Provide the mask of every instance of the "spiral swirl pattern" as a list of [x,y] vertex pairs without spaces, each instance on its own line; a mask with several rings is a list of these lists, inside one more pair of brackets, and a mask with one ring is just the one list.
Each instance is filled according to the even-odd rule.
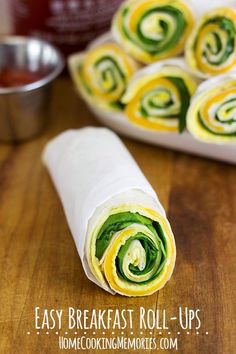
[[194,30],[187,43],[186,50],[186,59],[188,63],[193,69],[197,70],[203,74],[209,76],[225,73],[233,69],[236,65],[236,11],[231,8],[220,8],[209,12],[203,16],[195,30]]
[[175,247],[172,235],[167,224],[166,220],[155,212],[146,210],[143,215],[139,212],[132,212],[128,211],[115,213],[109,216],[101,227],[96,237],[96,243],[94,261],[99,263],[99,267],[103,274],[109,286],[115,291],[123,295],[134,296],[142,296],[151,294],[162,287],[169,278],[173,270],[175,257]]
[[236,78],[216,85],[212,85],[211,89],[207,89],[194,99],[190,107],[187,120],[190,132],[200,139],[209,142],[236,142]]
[[114,18],[112,28],[115,37],[134,58],[139,61],[145,63],[149,63],[180,54],[183,50],[185,41],[187,37],[192,29],[194,21],[192,12],[185,1],[179,0],[129,0],[124,3],[119,10]]
[[196,83],[192,77],[179,67],[166,65],[157,70],[153,70],[154,74],[144,75],[136,80],[131,81],[123,98],[123,102],[127,105],[125,110],[128,118],[131,122],[147,129],[159,131],[183,131],[186,124],[186,115],[189,105],[191,96],[196,91]]
[[113,43],[106,43],[88,51],[85,55],[75,55],[71,60],[70,65],[72,76],[76,85],[76,86],[83,97],[88,103],[92,104],[96,103],[104,108],[111,110],[122,110],[123,108],[120,99],[125,90],[129,79],[137,68],[137,64],[117,45]]

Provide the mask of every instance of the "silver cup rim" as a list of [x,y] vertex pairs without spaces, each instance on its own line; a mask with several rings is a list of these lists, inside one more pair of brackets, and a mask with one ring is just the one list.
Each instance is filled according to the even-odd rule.
[[26,92],[38,89],[44,86],[54,80],[62,71],[65,65],[65,61],[63,56],[59,50],[53,45],[49,42],[40,38],[30,36],[30,37],[23,36],[9,35],[0,36],[0,44],[23,43],[21,44],[32,41],[36,41],[42,44],[42,45],[46,45],[52,48],[55,52],[57,56],[57,64],[53,70],[49,74],[42,78],[29,84],[13,87],[0,87],[0,94],[6,94],[19,93]]

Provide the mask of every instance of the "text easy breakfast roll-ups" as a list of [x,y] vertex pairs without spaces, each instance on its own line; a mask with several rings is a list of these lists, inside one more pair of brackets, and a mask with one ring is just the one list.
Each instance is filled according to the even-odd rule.
[[230,74],[232,75],[224,75],[215,77],[208,80],[201,84],[192,100],[187,116],[187,126],[189,131],[197,138],[206,142],[213,143],[236,143],[236,75]]
[[125,91],[128,81],[138,67],[137,63],[124,52],[119,45],[112,42],[108,42],[99,45],[84,52],[71,55],[68,62],[71,75],[76,88],[87,103],[94,105],[97,105],[107,110],[118,111],[123,109],[120,99]]
[[107,291],[128,296],[141,296],[148,295],[162,288],[170,278],[174,267],[176,254],[174,237],[164,211],[155,193],[133,159],[117,136],[106,128],[86,128],[79,130],[73,130],[63,133],[50,142],[45,149],[43,157],[45,163],[48,168],[63,205],[69,226],[84,268],[88,278]]
[[182,132],[184,130],[186,121],[186,114],[189,107],[191,97],[195,92],[197,85],[196,81],[184,63],[182,59],[176,58],[175,59],[162,61],[148,66],[142,69],[135,74],[131,80],[121,101],[126,105],[125,112],[128,119],[133,123],[143,128],[151,130],[169,132],[178,131]]
[[116,40],[137,60],[144,63],[151,63],[161,59],[169,58],[179,54],[183,51],[186,39],[193,28],[194,20],[193,12],[188,1],[182,0],[128,0],[123,3],[114,17],[112,27],[112,32]]
[[187,42],[185,51],[186,55],[186,59],[189,66],[203,77],[208,77],[223,74],[236,68],[236,12],[235,8],[229,7],[220,7],[212,10],[203,15],[194,29]]

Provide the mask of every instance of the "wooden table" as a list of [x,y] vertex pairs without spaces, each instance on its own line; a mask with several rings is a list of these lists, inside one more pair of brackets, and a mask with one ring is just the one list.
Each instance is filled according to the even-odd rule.
[[[32,141],[16,146],[0,145],[0,298],[0,353],[35,354],[65,352],[58,349],[58,339],[60,335],[76,337],[73,330],[65,334],[66,327],[57,334],[55,329],[46,334],[46,329],[41,329],[38,335],[35,326],[35,307],[66,310],[70,307],[85,309],[131,308],[138,312],[141,305],[146,308],[165,310],[172,315],[177,313],[179,306],[200,310],[201,327],[198,334],[194,328],[188,332],[179,329],[178,323],[170,322],[168,331],[163,329],[161,336],[158,330],[144,331],[143,335],[156,338],[167,337],[178,337],[178,351],[182,354],[228,354],[234,352],[235,316],[236,300],[235,273],[236,199],[236,167],[166,150],[125,139],[125,144],[133,155],[158,194],[167,212],[175,235],[177,246],[177,259],[176,266],[172,279],[163,290],[151,296],[143,298],[127,298],[108,294],[92,283],[85,276],[59,200],[48,175],[40,160],[42,149],[48,140],[65,129],[98,124],[77,96],[69,79],[60,79],[54,87],[50,109],[48,126],[43,135]],[[133,336],[141,336],[138,320],[134,324]],[[138,353],[169,352],[173,351],[139,350]],[[95,335],[89,330],[85,335],[98,337],[103,333],[98,330]],[[108,353],[127,353],[132,351],[114,351],[108,349]],[[123,336],[132,337],[130,330],[126,329]],[[113,331],[107,330],[104,336],[111,337]],[[121,335],[121,331],[115,331],[114,335]],[[94,353],[95,351],[88,350],[84,353]],[[79,329],[77,336],[83,334]]]

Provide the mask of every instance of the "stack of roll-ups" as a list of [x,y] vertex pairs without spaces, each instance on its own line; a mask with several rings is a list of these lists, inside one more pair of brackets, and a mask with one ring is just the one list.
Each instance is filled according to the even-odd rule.
[[44,151],[43,159],[49,171],[63,205],[67,220],[86,274],[90,280],[111,293],[117,293],[128,296],[143,296],[151,294],[162,288],[171,277],[175,263],[176,251],[174,237],[166,217],[165,212],[154,191],[121,141],[113,132],[105,128],[93,128],[89,127],[78,130],[71,130],[63,133],[48,143]]
[[127,0],[122,3],[112,21],[110,34],[102,37],[93,43],[85,52],[73,55],[69,59],[69,68],[76,87],[93,111],[97,108],[107,116],[117,115],[139,129],[154,132],[158,134],[165,132],[182,132],[187,129],[193,137],[208,143],[235,143],[236,107],[236,82],[234,78],[236,71],[236,3],[232,0],[225,0],[223,4],[221,0],[212,0],[207,2],[203,0]]

